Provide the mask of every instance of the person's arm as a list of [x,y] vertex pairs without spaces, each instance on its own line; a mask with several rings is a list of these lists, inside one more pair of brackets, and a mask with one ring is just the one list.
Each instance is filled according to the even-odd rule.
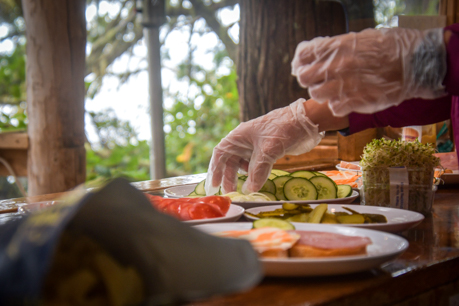
[[371,114],[399,104],[406,100],[414,98],[433,99],[443,96],[445,92],[442,83],[445,78],[447,68],[444,38],[444,30],[440,28],[423,31],[413,29],[397,28],[389,29],[369,29],[356,33],[351,33],[330,37],[318,37],[310,41],[301,42],[297,47],[292,62],[292,72],[302,87],[308,88],[311,98],[321,103],[327,102],[334,115],[339,116],[345,116],[353,112]]
[[372,114],[367,114],[351,113],[348,118],[349,122],[349,128],[343,131],[343,135],[348,135],[370,128],[390,126],[395,127],[400,127],[412,125],[423,125],[435,123],[451,118],[451,109],[452,95],[459,95],[459,24],[455,24],[444,29],[444,41],[447,53],[447,72],[443,82],[446,91],[450,95],[433,100],[413,99],[402,102],[399,106],[389,108],[385,110]]
[[451,94],[455,96],[459,96],[459,22],[458,24],[454,24],[445,28],[444,35],[444,39],[446,47],[447,55],[447,70],[445,78],[443,82],[446,91]]

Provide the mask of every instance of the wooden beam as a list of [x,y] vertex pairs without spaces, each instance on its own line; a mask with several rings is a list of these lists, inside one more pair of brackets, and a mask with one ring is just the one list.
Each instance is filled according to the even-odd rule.
[[446,21],[447,25],[451,25],[455,23],[459,23],[459,0],[441,0],[440,3],[439,11],[440,15],[442,15],[446,16]]
[[27,150],[29,145],[28,136],[26,132],[13,132],[7,133],[9,132],[0,133],[0,149],[23,149]]
[[85,0],[22,0],[26,28],[27,50],[27,98],[29,123],[28,128],[30,147],[28,157],[28,177],[29,195],[34,195],[61,192],[72,188],[85,181],[85,161],[84,100],[85,90],[84,86],[86,35],[85,8]]
[[[27,176],[27,150],[23,149],[0,149],[0,158],[4,159],[12,168],[16,176]],[[0,176],[8,176],[13,175],[5,166],[4,164],[0,162]]]

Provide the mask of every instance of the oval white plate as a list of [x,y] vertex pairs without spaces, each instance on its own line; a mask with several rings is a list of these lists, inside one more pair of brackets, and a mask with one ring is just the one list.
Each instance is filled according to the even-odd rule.
[[42,209],[46,208],[55,204],[61,203],[63,201],[45,201],[43,202],[37,202],[20,206],[18,208],[18,212],[21,213],[29,213],[41,210]]
[[229,222],[233,222],[238,220],[243,214],[245,210],[241,207],[237,205],[231,204],[230,203],[230,207],[225,217],[203,219],[184,221],[186,223],[193,225],[203,224],[210,223]]
[[440,184],[450,185],[459,184],[459,171],[457,170],[453,170],[453,173],[445,173],[439,178],[444,182],[439,184],[442,185]]
[[[361,172],[360,168],[359,170],[353,169],[344,168],[340,167],[340,164],[338,164],[335,166],[338,170],[343,171],[348,171]],[[353,162],[349,162],[349,163],[357,165],[359,165],[359,161],[355,161]]]
[[[359,228],[363,228],[395,233],[404,231],[414,227],[424,220],[424,216],[417,212],[400,209],[382,207],[354,205],[346,205],[350,208],[358,212],[362,213],[381,214],[385,216],[387,220],[387,223],[366,224],[340,224],[340,226],[346,226]],[[265,211],[271,211],[282,207],[280,204],[275,206],[267,206],[248,209],[245,211],[254,214]],[[341,207],[344,205],[328,204],[328,212],[338,212],[342,211],[349,212]],[[258,219],[244,213],[244,217],[250,220]],[[295,226],[303,223],[293,222]],[[329,224],[318,224],[326,227]],[[318,205],[311,205],[312,209]]]
[[[367,246],[367,255],[330,257],[326,258],[283,259],[260,259],[263,265],[266,276],[312,276],[335,275],[359,272],[378,267],[382,264],[386,262],[394,259],[407,249],[409,245],[408,241],[401,237],[391,234],[383,232],[352,227],[334,226],[326,226],[315,224],[304,224],[296,223],[296,230],[307,230],[314,231],[329,232],[353,236],[364,236],[372,239],[372,244]],[[235,223],[230,223],[208,224],[195,226],[195,228],[210,234],[212,233],[230,230],[246,230],[252,228],[252,223],[246,222],[239,222]]]
[[[338,204],[347,204],[351,203],[359,196],[359,192],[357,190],[353,190],[352,194],[350,197],[335,199],[320,200],[306,201],[263,201],[243,202],[233,201],[232,203],[236,204],[246,209],[256,207],[270,205],[278,205],[286,202],[300,204],[319,204],[324,202]],[[169,197],[179,198],[188,196],[195,188],[196,184],[188,185],[179,186],[168,188],[164,190],[164,194]]]

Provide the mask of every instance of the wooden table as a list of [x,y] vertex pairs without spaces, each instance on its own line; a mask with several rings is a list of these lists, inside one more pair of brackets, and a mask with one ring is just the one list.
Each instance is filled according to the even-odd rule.
[[[258,286],[247,292],[223,297],[217,297],[204,301],[192,303],[189,305],[421,305],[459,305],[459,186],[442,186],[436,193],[432,215],[428,216],[422,223],[415,228],[399,234],[408,240],[410,244],[409,249],[397,259],[371,271],[340,276],[293,278],[265,278]],[[200,174],[153,181],[134,183],[137,188],[159,194],[167,187],[195,183],[203,179],[204,175]],[[62,194],[53,194],[41,196],[0,201],[0,209],[12,208],[34,202],[54,200]],[[18,213],[0,214],[0,223],[16,217]]]

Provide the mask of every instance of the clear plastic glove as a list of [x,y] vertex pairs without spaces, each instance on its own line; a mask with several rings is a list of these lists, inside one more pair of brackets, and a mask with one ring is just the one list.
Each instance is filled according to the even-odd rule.
[[250,193],[259,191],[267,179],[274,163],[285,154],[296,155],[308,152],[318,144],[325,134],[318,132],[318,126],[309,120],[303,105],[304,99],[300,99],[286,107],[274,110],[265,115],[241,124],[232,131],[214,148],[207,175],[205,186],[206,194],[215,194],[221,185],[223,193],[235,191],[237,187],[237,171],[241,169],[248,172],[248,177],[242,188],[243,193]]
[[445,94],[442,82],[446,74],[446,54],[443,38],[443,29],[436,29],[423,31],[399,28],[390,29],[368,29],[358,33],[350,33],[333,37],[321,37],[308,41],[301,42],[297,47],[292,64],[292,73],[297,79],[301,86],[309,88],[311,98],[322,103],[328,100],[330,108],[335,116],[344,116],[352,112],[373,113],[401,103],[405,100],[418,97],[428,99],[433,99]]

